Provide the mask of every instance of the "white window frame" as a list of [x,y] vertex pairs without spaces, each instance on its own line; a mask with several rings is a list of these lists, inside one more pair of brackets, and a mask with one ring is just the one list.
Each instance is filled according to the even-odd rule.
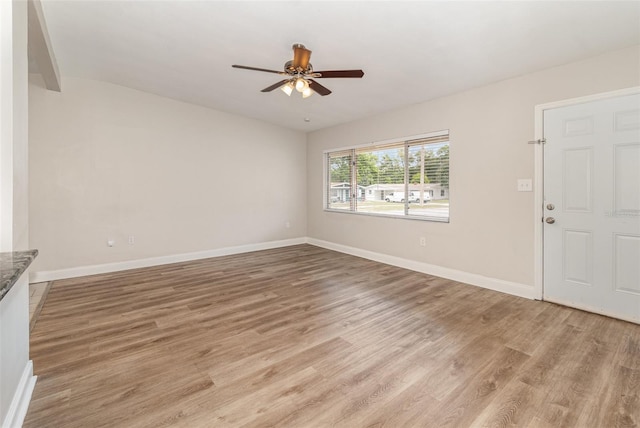
[[[379,141],[357,145],[327,149],[323,150],[323,190],[322,194],[323,200],[323,210],[328,212],[367,216],[381,217],[395,219],[402,219],[417,220],[444,223],[450,223],[451,213],[451,204],[449,204],[449,212],[447,217],[432,217],[420,215],[413,215],[409,214],[405,205],[405,214],[401,215],[397,214],[383,214],[372,212],[363,212],[354,210],[352,206],[349,210],[343,209],[333,209],[329,207],[328,200],[328,183],[329,175],[328,154],[333,153],[351,151],[357,152],[360,149],[369,149],[374,150],[378,147],[402,143],[405,144],[405,151],[408,151],[408,145],[417,140],[429,139],[439,137],[451,137],[448,129],[433,132]],[[449,197],[449,202],[451,202],[451,198],[450,179],[448,191]],[[449,147],[451,146],[450,140],[448,141]],[[405,187],[407,185],[405,176]],[[408,168],[405,172],[407,175]]]

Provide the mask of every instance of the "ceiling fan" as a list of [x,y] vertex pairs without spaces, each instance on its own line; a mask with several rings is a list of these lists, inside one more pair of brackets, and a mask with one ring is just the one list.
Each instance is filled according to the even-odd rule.
[[301,44],[295,44],[292,46],[294,53],[293,60],[287,61],[284,65],[284,71],[279,71],[253,67],[238,65],[231,65],[236,68],[266,72],[278,74],[287,78],[266,88],[260,92],[269,92],[279,88],[288,95],[290,96],[294,89],[302,93],[302,97],[306,98],[316,92],[323,96],[330,95],[332,91],[312,79],[319,78],[361,78],[365,73],[361,70],[345,70],[323,71],[314,71],[312,66],[309,61],[310,59],[311,51],[307,49]]

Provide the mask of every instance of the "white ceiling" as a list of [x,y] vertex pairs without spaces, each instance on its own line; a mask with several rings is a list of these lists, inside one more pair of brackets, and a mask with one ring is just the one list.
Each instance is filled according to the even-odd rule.
[[[77,1],[43,0],[43,8],[54,51],[62,77],[73,76],[101,80],[261,120],[293,129],[307,131],[319,129],[436,98],[493,82],[640,43],[640,1],[495,2],[305,1],[274,2],[220,1]],[[334,93],[323,98],[316,94],[304,101],[296,92],[290,98],[280,91],[261,93],[262,89],[282,79],[279,75],[231,68],[232,63],[278,70],[292,57],[291,46],[300,42],[313,51],[311,62],[315,70],[364,69],[363,79],[318,79]]]

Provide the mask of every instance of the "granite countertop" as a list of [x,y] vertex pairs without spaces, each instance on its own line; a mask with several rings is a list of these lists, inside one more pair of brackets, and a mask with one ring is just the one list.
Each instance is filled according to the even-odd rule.
[[0,253],[0,301],[3,298],[26,270],[38,254],[38,250],[31,250],[27,251],[21,251]]

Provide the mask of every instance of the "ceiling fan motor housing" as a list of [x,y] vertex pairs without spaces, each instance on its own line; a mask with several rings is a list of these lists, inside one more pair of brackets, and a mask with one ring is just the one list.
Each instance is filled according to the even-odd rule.
[[293,66],[293,61],[287,61],[284,66],[284,68],[285,72],[291,75],[302,74],[308,74],[313,72],[313,68],[311,63],[308,63],[307,68],[303,70],[297,70],[299,69]]

